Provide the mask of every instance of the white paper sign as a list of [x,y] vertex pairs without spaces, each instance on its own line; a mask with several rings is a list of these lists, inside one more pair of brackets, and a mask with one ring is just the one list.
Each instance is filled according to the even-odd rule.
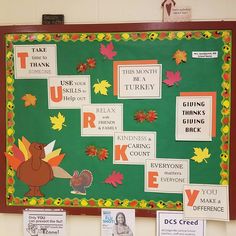
[[145,167],[145,192],[163,192],[178,193],[182,193],[184,184],[188,184],[189,182],[189,160],[185,159],[172,159],[156,158],[158,159],[146,160]]
[[14,53],[15,79],[46,79],[51,76],[57,75],[57,48],[55,44],[42,44],[38,45],[14,45]]
[[164,7],[163,21],[166,22],[173,22],[190,21],[191,19],[192,11],[191,7],[187,6],[182,6],[176,7],[178,6],[172,6],[171,10],[169,9],[168,11],[167,3]]
[[90,105],[86,105],[82,106],[81,113],[81,135],[84,136],[113,136],[115,132],[118,132],[123,131],[123,104],[92,104]]
[[58,209],[59,210],[35,209],[28,209],[23,211],[23,224],[24,236],[46,236],[44,235],[53,236],[66,236],[66,212]]
[[152,159],[156,157],[156,132],[132,132],[127,131],[127,132],[118,132],[114,134],[113,143],[113,163],[116,164],[132,164],[143,165],[145,164],[145,160],[150,159]]
[[218,58],[218,51],[193,51],[192,54],[192,58],[206,58],[204,59],[211,58]]
[[185,236],[205,236],[206,226],[206,221],[204,220],[185,220],[182,212],[172,211],[157,211],[156,218],[156,226],[157,231],[156,235],[159,236],[174,236],[178,235]]
[[81,75],[77,76],[62,76],[50,77],[48,80],[48,99],[49,109],[76,109],[81,108],[82,105],[89,104],[91,103],[90,88],[90,76],[88,75]]
[[162,65],[158,64],[141,64],[137,65],[118,65],[118,98],[121,99],[154,99],[152,98],[160,99],[161,97],[162,74]]
[[209,185],[192,184],[184,186],[183,198],[184,218],[201,219],[216,220],[229,221],[229,205],[228,190],[228,186],[218,185]]
[[133,209],[102,209],[101,220],[101,236],[124,235],[129,236],[135,236],[135,210]]
[[195,141],[212,141],[212,96],[180,96],[176,98],[176,140]]

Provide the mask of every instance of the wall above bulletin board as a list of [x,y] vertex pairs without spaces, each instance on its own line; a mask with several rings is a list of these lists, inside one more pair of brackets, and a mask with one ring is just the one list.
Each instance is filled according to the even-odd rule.
[[156,23],[85,25],[29,26],[0,27],[1,41],[0,75],[1,79],[1,109],[1,156],[0,160],[1,174],[1,196],[0,200],[1,212],[21,212],[24,208],[41,207],[65,208],[69,214],[100,214],[101,208],[135,208],[137,216],[155,216],[155,210],[183,210],[183,185],[188,184],[202,184],[229,185],[231,219],[236,218],[236,205],[232,200],[236,195],[235,185],[236,173],[232,170],[236,162],[232,157],[236,155],[235,142],[235,95],[232,91],[236,86],[232,79],[235,75],[235,45],[231,43],[236,39],[236,28],[234,22],[197,22],[193,23]]

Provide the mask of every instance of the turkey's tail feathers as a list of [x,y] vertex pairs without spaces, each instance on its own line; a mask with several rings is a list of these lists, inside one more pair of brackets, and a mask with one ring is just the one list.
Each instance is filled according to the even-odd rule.
[[60,167],[58,166],[53,166],[52,168],[54,177],[58,178],[71,179],[72,177],[69,173]]
[[80,174],[79,176],[83,178],[83,184],[86,188],[90,187],[93,181],[93,177],[92,173],[88,170],[83,170]]

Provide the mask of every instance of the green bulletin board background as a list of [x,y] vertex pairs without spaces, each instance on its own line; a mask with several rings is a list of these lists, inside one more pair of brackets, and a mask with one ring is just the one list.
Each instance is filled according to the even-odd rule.
[[[17,33],[6,35],[6,55],[14,54],[13,45],[57,44],[57,61],[58,75],[78,75],[89,74],[91,79],[91,103],[123,103],[123,131],[155,131],[157,135],[156,152],[158,158],[190,159],[190,183],[209,184],[228,184],[229,169],[222,168],[222,163],[229,165],[229,159],[221,159],[223,153],[229,156],[229,145],[222,148],[225,143],[229,144],[229,130],[224,129],[226,125],[230,127],[230,123],[224,124],[223,119],[229,116],[230,107],[224,107],[224,100],[230,101],[230,97],[225,97],[224,92],[230,92],[230,79],[224,80],[224,74],[231,74],[231,30],[210,30],[199,30],[143,31],[80,33]],[[113,165],[113,137],[81,137],[81,114],[79,109],[48,109],[47,79],[14,79],[14,56],[6,57],[6,77],[13,79],[6,83],[6,99],[14,104],[14,116],[10,125],[6,121],[6,152],[11,153],[11,146],[24,136],[31,142],[49,143],[56,139],[55,149],[62,148],[61,152],[66,154],[59,166],[72,175],[75,170],[81,171],[86,168],[93,173],[93,181],[92,186],[88,188],[86,196],[71,194],[70,180],[55,178],[42,188],[45,198],[27,198],[23,195],[29,188],[16,177],[13,170],[7,165],[6,178],[14,178],[13,184],[6,181],[6,206],[46,206],[75,208],[79,207],[90,208],[115,207],[130,208],[148,210],[153,209],[182,210],[182,194],[144,192],[144,165]],[[162,82],[162,99],[141,99],[121,100],[113,95],[113,61],[127,61],[129,60],[157,60],[162,66],[162,80],[166,80],[166,71],[180,71],[182,79],[178,84],[171,87]],[[180,96],[180,92],[217,92],[216,101],[217,106],[216,135],[211,141],[175,141],[175,132],[176,97]],[[89,145],[93,145],[106,148],[109,154],[108,158],[102,161],[97,158],[87,156],[85,150]],[[157,118],[153,123],[135,121],[134,114],[140,110],[144,111],[153,110],[157,112]],[[191,160],[195,147],[208,148],[211,156],[206,162],[198,163]],[[124,175],[123,183],[116,188],[103,182],[114,170]],[[65,116],[65,127],[60,131],[56,131],[51,128],[50,116],[55,116],[59,112]],[[111,41],[117,54],[112,61],[107,59],[99,52],[101,43],[106,45]],[[108,96],[93,93],[93,84],[98,81],[106,80],[112,85],[108,90]],[[213,59],[192,59],[192,51],[218,51],[218,57]],[[78,72],[76,68],[79,63],[85,62],[89,58],[95,58],[97,67],[84,72]],[[36,106],[24,107],[22,96],[28,93],[33,94],[37,99]],[[177,50],[186,51],[188,61],[178,64],[172,57]],[[8,129],[13,129],[14,133],[8,136]],[[224,48],[226,44],[230,48],[226,52]],[[9,110],[6,106],[6,118]],[[224,135],[228,140],[221,139]]]

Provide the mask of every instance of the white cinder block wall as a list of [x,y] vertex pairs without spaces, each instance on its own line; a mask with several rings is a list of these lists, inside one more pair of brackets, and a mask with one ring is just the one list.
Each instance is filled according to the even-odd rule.
[[[162,18],[161,4],[163,0],[82,0],[6,0],[0,0],[0,25],[22,25],[41,24],[42,14],[64,14],[66,24],[97,23],[142,22],[160,22]],[[192,6],[192,21],[203,21],[236,20],[236,0],[175,0],[178,5]],[[100,216],[67,216],[67,236],[100,236]],[[23,236],[22,215],[14,214],[0,214],[0,236]],[[236,236],[236,222],[232,221],[227,223],[223,222],[219,222],[207,221],[207,236]],[[155,219],[151,218],[136,218],[136,236],[155,236]]]

